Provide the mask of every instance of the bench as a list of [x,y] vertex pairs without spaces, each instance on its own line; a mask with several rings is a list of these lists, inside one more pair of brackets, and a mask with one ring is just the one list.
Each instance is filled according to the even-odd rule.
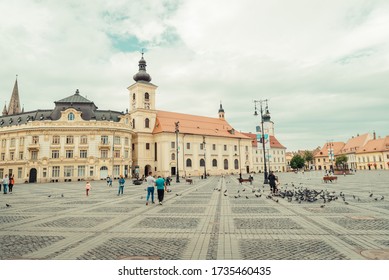
[[250,178],[248,179],[238,178],[239,183],[242,184],[244,182],[250,182],[251,185],[252,183],[252,179]]
[[323,182],[325,183],[329,182],[328,181],[332,183],[333,181],[337,181],[337,176],[324,176],[323,178]]
[[141,180],[133,180],[133,184],[136,185],[140,185],[144,182]]
[[186,179],[186,182],[190,184],[193,184],[193,179]]

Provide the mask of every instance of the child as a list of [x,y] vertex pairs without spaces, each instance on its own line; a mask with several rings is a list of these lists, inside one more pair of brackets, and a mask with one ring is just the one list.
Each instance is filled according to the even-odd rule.
[[87,181],[86,186],[86,196],[90,195],[89,194],[90,188],[91,190],[91,185],[89,181]]

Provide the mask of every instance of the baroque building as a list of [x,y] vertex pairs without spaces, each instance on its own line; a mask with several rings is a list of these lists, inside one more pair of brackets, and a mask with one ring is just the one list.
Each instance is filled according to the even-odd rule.
[[[45,182],[99,180],[111,175],[115,178],[122,174],[127,177],[146,176],[150,170],[156,175],[169,176],[192,176],[246,173],[260,171],[259,167],[254,167],[254,152],[251,137],[236,130],[226,121],[224,110],[221,103],[218,113],[218,117],[214,118],[157,110],[155,99],[157,86],[151,83],[151,77],[146,70],[146,63],[142,54],[138,71],[133,78],[135,82],[128,87],[128,110],[121,112],[98,108],[93,102],[82,96],[78,89],[74,94],[55,102],[54,109],[39,109],[27,112],[20,109],[19,93],[16,80],[8,110],[4,109],[0,121],[0,178],[7,174],[14,174],[16,183],[27,182]],[[281,150],[285,149],[278,144]]]

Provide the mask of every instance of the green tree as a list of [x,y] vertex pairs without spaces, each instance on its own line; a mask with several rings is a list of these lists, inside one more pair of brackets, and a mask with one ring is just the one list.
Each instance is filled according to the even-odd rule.
[[348,160],[347,156],[345,155],[341,155],[337,157],[336,158],[335,163],[338,169],[344,169]]
[[307,167],[309,168],[309,162],[313,161],[313,154],[312,152],[307,150],[306,152],[305,150],[303,157],[306,163],[307,163]]
[[291,168],[295,169],[299,169],[303,167],[304,167],[305,161],[303,157],[297,154],[298,155],[293,156],[293,158],[291,160],[290,164]]

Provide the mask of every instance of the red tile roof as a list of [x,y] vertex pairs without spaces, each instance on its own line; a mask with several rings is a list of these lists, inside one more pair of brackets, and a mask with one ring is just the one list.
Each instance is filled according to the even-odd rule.
[[[270,147],[273,148],[277,148],[286,149],[286,147],[285,147],[277,140],[275,136],[270,135]],[[256,138],[256,134],[250,133],[241,133],[251,138],[252,140],[253,147],[258,147],[258,142]]]
[[179,132],[181,133],[197,135],[214,136],[234,138],[239,138],[250,139],[247,136],[237,131],[224,119],[192,115],[173,112],[161,111],[158,110],[157,113],[155,126],[153,132],[155,134],[165,132],[175,132],[175,123],[179,120]]
[[[326,157],[330,155],[328,155],[329,143],[325,143],[322,148],[315,153],[314,152],[314,157]],[[334,155],[338,155],[344,146],[346,144],[343,142],[331,142],[332,147],[333,149]]]
[[341,154],[354,153],[358,151],[361,147],[365,145],[370,138],[371,136],[367,133],[364,134],[350,139],[349,139],[340,152]]
[[357,153],[361,153],[378,152],[388,151],[389,149],[389,136],[384,137],[386,138],[373,139],[368,141],[364,146],[359,149]]

